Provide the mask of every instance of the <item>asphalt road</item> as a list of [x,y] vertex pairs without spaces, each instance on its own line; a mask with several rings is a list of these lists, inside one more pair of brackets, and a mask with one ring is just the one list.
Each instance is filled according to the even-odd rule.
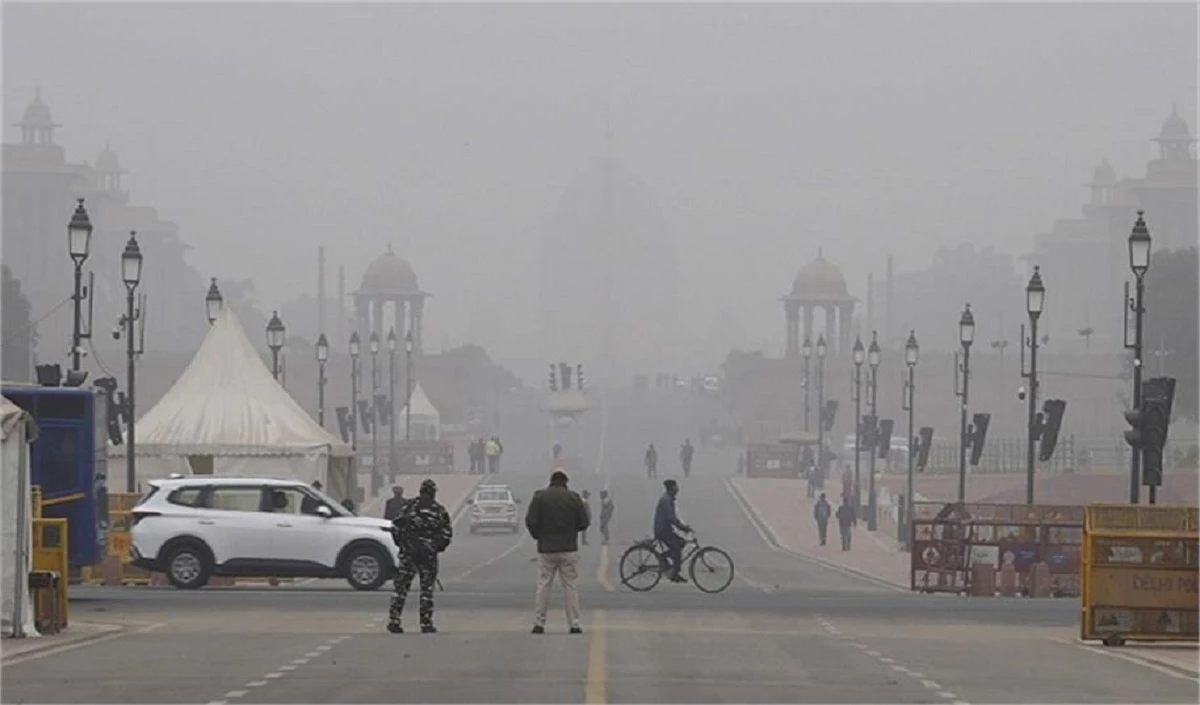
[[[651,593],[634,593],[620,586],[616,566],[622,548],[647,534],[661,485],[625,462],[609,473],[590,473],[571,479],[574,489],[611,489],[617,505],[611,549],[601,547],[595,531],[580,552],[584,635],[568,635],[557,592],[545,635],[530,635],[535,547],[522,533],[470,535],[462,522],[440,568],[446,591],[436,594],[438,635],[391,635],[384,630],[389,593],[356,593],[337,580],[271,588],[206,589],[196,592],[143,588],[77,588],[73,618],[131,625],[122,635],[4,666],[3,701],[69,703],[683,702],[972,703],[1017,702],[1197,702],[1197,682],[1180,671],[1132,661],[1074,644],[1078,605],[1069,600],[978,600],[912,595],[779,552],[768,545],[725,486],[727,468],[702,453],[693,477],[683,481],[680,511],[704,541],[724,547],[737,563],[738,577],[726,593],[708,596],[691,585],[661,584]],[[544,472],[504,476],[523,499],[546,480]],[[412,593],[405,626],[415,626],[416,592]]]

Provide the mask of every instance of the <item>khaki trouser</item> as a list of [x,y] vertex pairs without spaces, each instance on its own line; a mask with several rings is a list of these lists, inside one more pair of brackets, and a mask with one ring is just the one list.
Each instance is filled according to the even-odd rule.
[[564,553],[539,553],[539,575],[536,593],[534,623],[538,626],[544,626],[549,605],[551,586],[557,573],[564,589],[565,609],[569,627],[579,627],[580,611],[577,581],[578,577],[578,552],[566,552]]

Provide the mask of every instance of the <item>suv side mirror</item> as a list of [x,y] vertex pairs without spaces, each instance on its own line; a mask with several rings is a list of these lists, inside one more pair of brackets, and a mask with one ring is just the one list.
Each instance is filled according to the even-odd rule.
[[326,505],[320,505],[316,510],[317,515],[327,519],[333,516],[332,510]]

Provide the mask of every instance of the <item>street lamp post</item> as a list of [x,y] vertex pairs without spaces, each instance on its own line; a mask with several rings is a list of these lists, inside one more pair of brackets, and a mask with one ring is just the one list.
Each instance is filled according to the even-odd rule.
[[861,407],[861,370],[865,357],[865,350],[860,338],[857,338],[852,350],[852,357],[854,364],[854,386],[853,399],[855,404],[854,481],[854,489],[853,504],[856,515],[861,515],[862,510],[861,497],[860,463],[862,422]]
[[396,454],[396,441],[395,437],[396,421],[394,417],[395,409],[395,384],[396,364],[395,357],[397,341],[394,328],[389,330],[387,338],[387,344],[389,355],[389,411],[388,415],[389,425],[389,453],[388,457],[389,481],[394,483],[396,472],[395,458]]
[[358,367],[360,351],[360,340],[357,330],[350,336],[348,348],[351,359],[351,384],[352,400],[350,412],[352,421],[351,426],[351,443],[352,449],[357,459],[357,437],[359,424],[358,395],[358,382],[359,372]]
[[325,420],[325,387],[326,383],[325,368],[328,358],[329,350],[327,338],[324,333],[321,333],[317,341],[315,351],[318,364],[318,421],[322,428],[324,428]]
[[371,393],[369,407],[372,413],[370,426],[371,430],[372,471],[371,476],[373,495],[382,487],[382,476],[380,469],[378,450],[378,420],[379,416],[377,407],[379,383],[378,376],[378,356],[380,345],[380,340],[377,332],[372,332],[369,341],[369,350],[371,357],[372,372],[371,383]]
[[824,432],[825,428],[824,417],[824,361],[827,350],[824,334],[820,334],[816,346],[818,381],[818,425],[817,472],[817,486],[823,489],[826,478],[826,472],[824,442]]
[[284,344],[286,329],[278,315],[278,311],[273,311],[273,314],[266,327],[266,334],[268,345],[272,354],[272,370],[273,376],[278,382],[279,376],[279,354]]
[[878,436],[877,397],[877,373],[880,362],[880,349],[877,342],[877,333],[873,330],[871,343],[868,349],[867,357],[871,372],[870,383],[871,399],[870,397],[871,414],[873,419],[872,440],[869,457],[869,481],[867,527],[869,531],[875,531],[877,527],[876,508],[876,492],[875,483]]
[[915,368],[919,359],[919,347],[915,334],[915,330],[910,330],[910,335],[905,346],[905,361],[907,368],[907,379],[905,384],[904,405],[904,410],[908,412],[908,441],[906,491],[904,501],[904,513],[903,532],[901,538],[901,544],[911,550],[910,540],[911,536],[910,528],[913,508],[914,456],[915,447],[914,426]]
[[136,239],[136,232],[132,232],[121,257],[122,278],[127,290],[127,308],[124,322],[126,330],[127,352],[127,391],[128,417],[126,446],[127,458],[126,468],[127,491],[131,493],[136,491],[136,462],[135,458],[136,444],[135,422],[136,418],[135,393],[136,370],[135,323],[140,313],[135,310],[135,291],[140,281],[142,271],[143,257]]
[[1037,375],[1037,354],[1038,348],[1037,323],[1044,308],[1045,296],[1045,287],[1041,276],[1039,267],[1035,266],[1033,274],[1027,286],[1027,310],[1030,321],[1030,335],[1028,341],[1030,352],[1030,359],[1028,401],[1028,425],[1026,483],[1026,503],[1032,505],[1034,501],[1035,459],[1035,443],[1040,432],[1036,416],[1036,411],[1039,388],[1039,381]]
[[82,284],[82,268],[89,255],[91,237],[93,229],[89,216],[84,205],[84,199],[80,198],[68,227],[68,252],[74,264],[74,288],[72,297],[74,308],[71,358],[73,371],[79,371],[81,366],[81,341],[85,336],[82,330],[82,301],[88,294]]
[[[1150,265],[1151,237],[1145,222],[1143,210],[1138,210],[1137,219],[1128,238],[1128,243],[1130,267],[1136,278],[1136,291],[1134,300],[1128,303],[1135,316],[1135,335],[1132,347],[1133,353],[1133,409],[1140,409],[1142,394],[1142,378],[1144,295],[1144,279]],[[1130,498],[1131,503],[1136,504],[1140,501],[1140,450],[1134,447],[1131,457],[1131,475]],[[1150,503],[1154,503],[1156,499],[1156,488],[1152,486],[1149,491]]]
[[960,341],[963,356],[961,365],[962,385],[959,394],[961,398],[960,415],[960,453],[958,493],[958,502],[965,501],[968,432],[967,425],[969,398],[969,355],[975,332],[975,325],[969,302],[965,307],[959,322]]
[[411,411],[413,387],[413,352],[414,342],[411,330],[405,334],[406,373],[405,436],[406,442],[411,440]]
[[223,309],[223,297],[217,285],[217,280],[214,276],[210,282],[210,286],[205,297],[206,315],[209,324],[212,325]]
[[810,360],[812,353],[812,346],[810,338],[806,334],[802,349],[802,353],[804,360],[804,429],[807,433],[810,429],[810,395],[811,385],[809,372],[810,370]]

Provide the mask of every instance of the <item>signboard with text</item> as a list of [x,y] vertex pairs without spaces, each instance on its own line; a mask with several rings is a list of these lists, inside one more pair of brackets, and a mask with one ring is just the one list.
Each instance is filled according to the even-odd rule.
[[396,469],[398,473],[427,475],[440,474],[450,474],[454,472],[454,448],[452,443],[447,441],[410,441],[397,443],[396,458]]

